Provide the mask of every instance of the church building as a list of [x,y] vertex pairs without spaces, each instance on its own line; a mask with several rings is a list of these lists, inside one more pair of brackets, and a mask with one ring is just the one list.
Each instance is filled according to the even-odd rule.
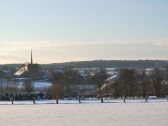
[[38,79],[39,67],[39,65],[38,64],[34,64],[33,62],[33,58],[32,49],[31,51],[31,63],[27,63],[22,66],[18,69],[14,75],[16,77],[30,78],[30,79],[34,80]]

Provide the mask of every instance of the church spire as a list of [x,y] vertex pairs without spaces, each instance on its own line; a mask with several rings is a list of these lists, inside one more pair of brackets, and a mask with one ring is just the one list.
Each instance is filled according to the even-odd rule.
[[33,60],[32,49],[31,50],[31,64],[33,64]]

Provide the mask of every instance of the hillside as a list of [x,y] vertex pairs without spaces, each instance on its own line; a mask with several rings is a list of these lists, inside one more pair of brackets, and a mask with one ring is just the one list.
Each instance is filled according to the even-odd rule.
[[[96,60],[92,61],[84,61],[68,62],[61,63],[45,64],[41,64],[41,67],[47,69],[59,68],[60,69],[71,66],[71,67],[80,68],[152,68],[163,67],[168,66],[168,61],[162,60]],[[4,65],[0,65],[0,68],[17,68],[23,64],[6,64]]]
[[133,61],[125,60],[121,61],[123,60],[97,60],[93,61],[86,61],[70,62],[60,63],[50,64],[42,65],[42,67],[47,68],[62,68],[71,66],[77,68],[100,68],[98,67],[103,68],[101,67],[108,68],[151,68],[164,67],[168,65],[168,61],[151,60],[137,60]]

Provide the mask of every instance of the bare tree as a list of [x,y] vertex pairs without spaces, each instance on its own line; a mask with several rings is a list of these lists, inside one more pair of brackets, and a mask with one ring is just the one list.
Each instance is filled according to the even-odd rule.
[[101,89],[102,85],[104,85],[105,81],[108,77],[107,73],[106,75],[106,70],[104,69],[100,69],[100,71],[95,74],[92,79],[93,80],[93,84],[94,83],[97,85],[98,91],[99,96],[101,100],[101,103],[105,102],[103,100],[103,93]]
[[29,96],[33,91],[34,89],[31,79],[27,79],[26,81],[25,79],[24,86],[24,92],[28,94]]
[[161,88],[162,86],[161,90],[164,96],[167,97],[167,102],[168,100],[168,79],[164,79],[161,84]]
[[63,88],[62,83],[63,79],[62,81],[63,77],[62,73],[55,73],[57,74],[53,74],[53,83],[49,91],[49,95],[50,94],[52,98],[56,100],[56,104],[60,103],[59,102],[59,98],[63,95]]
[[135,77],[135,70],[133,69],[122,69],[120,73],[120,82],[122,86],[123,93],[124,99],[124,104],[126,101],[126,97],[129,96],[134,96],[133,91],[134,91]]
[[143,70],[141,74],[141,76],[140,80],[141,78],[140,83],[142,90],[142,95],[144,99],[145,97],[145,101],[148,102],[149,92],[151,91],[149,91],[152,87],[150,83],[150,78],[147,74],[146,76],[146,72]]
[[151,77],[151,81],[153,85],[155,91],[155,95],[158,97],[160,97],[162,93],[161,92],[161,84],[163,80],[163,75],[161,70],[157,69],[155,69],[152,74]]
[[56,104],[59,104],[59,99],[61,96],[63,92],[63,89],[61,85],[57,83],[56,83],[54,84],[53,84],[50,90],[50,93],[51,97],[55,99],[56,100]]
[[81,102],[81,98],[82,94],[81,87],[82,84],[84,79],[83,76],[78,72],[80,71],[75,70],[71,67],[68,67],[64,69],[63,80],[65,87],[66,94],[69,96],[77,96],[79,101],[80,104]]

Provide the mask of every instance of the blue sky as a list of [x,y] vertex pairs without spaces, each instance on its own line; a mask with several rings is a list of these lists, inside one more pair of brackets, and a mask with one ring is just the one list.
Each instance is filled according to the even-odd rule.
[[20,63],[29,60],[29,52],[31,48],[34,50],[34,54],[36,58],[36,62],[43,63],[59,62],[79,60],[109,59],[168,59],[168,53],[167,49],[168,45],[168,0],[0,0],[0,55],[1,63]]

